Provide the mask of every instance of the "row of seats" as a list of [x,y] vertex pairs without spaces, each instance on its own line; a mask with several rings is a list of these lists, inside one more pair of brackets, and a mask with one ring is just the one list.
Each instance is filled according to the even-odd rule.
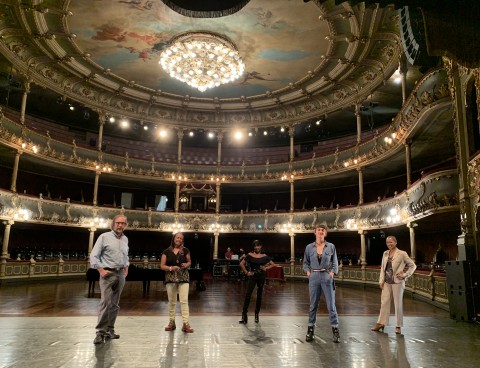
[[[41,135],[46,136],[47,130],[51,138],[60,141],[71,144],[73,139],[75,138],[75,134],[73,132],[69,131],[68,127],[53,123],[47,121],[42,119],[26,115],[25,118],[25,124],[27,128],[32,130],[36,132]],[[20,122],[20,116],[19,112],[9,110],[4,114],[13,121]]]
[[[116,155],[123,156],[128,152],[129,157],[146,160],[151,160],[153,156],[156,162],[177,163],[177,151],[176,147],[161,145],[151,142],[136,141],[110,136],[104,136],[103,143],[104,152]],[[249,165],[260,165],[271,164],[287,162],[290,157],[290,146],[276,147],[238,148],[223,148],[221,163],[228,166]],[[30,116],[26,116],[26,126],[45,136],[47,130],[52,138],[70,144],[76,138],[77,147],[95,147],[98,138],[97,134],[88,132],[83,141],[77,137],[65,126]],[[295,160],[303,160],[312,158],[313,154],[317,157],[333,154],[337,149],[341,150],[356,146],[356,136],[347,136],[320,142],[313,146],[313,151],[301,152],[300,145],[294,146]],[[191,147],[183,146],[182,151],[182,163],[196,165],[217,165],[217,148]],[[373,139],[373,132],[362,132],[361,141]],[[9,110],[8,115],[13,121],[18,121],[20,113]]]

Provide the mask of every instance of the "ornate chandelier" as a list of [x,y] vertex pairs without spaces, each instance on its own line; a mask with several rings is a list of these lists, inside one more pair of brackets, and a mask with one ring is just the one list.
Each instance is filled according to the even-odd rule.
[[172,77],[186,83],[202,92],[210,88],[216,87],[233,81],[239,78],[244,72],[245,66],[234,44],[229,40],[223,36],[214,33],[202,31],[202,32],[193,32],[179,34],[171,40],[171,45],[163,51],[159,62],[164,70]]

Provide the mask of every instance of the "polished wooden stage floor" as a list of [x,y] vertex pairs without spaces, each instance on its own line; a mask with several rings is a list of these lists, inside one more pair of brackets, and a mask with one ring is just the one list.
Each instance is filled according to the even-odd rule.
[[81,280],[65,282],[44,282],[5,284],[0,286],[0,367],[143,367],[311,367],[474,367],[480,358],[480,327],[474,323],[456,322],[450,319],[448,312],[408,295],[404,297],[405,323],[402,335],[396,335],[391,327],[387,327],[384,334],[371,332],[370,328],[376,321],[380,297],[380,289],[338,285],[336,296],[340,322],[341,344],[333,344],[323,299],[317,321],[316,338],[313,343],[305,343],[308,306],[308,288],[306,282],[271,283],[266,287],[259,325],[250,320],[248,325],[238,325],[245,289],[244,282],[213,280],[207,281],[207,291],[197,292],[193,283],[190,294],[191,325],[196,331],[192,334],[185,334],[178,330],[170,333],[163,330],[168,318],[166,293],[162,283],[152,283],[149,297],[143,297],[141,282],[128,282],[123,292],[117,330],[122,338],[97,346],[93,345],[94,331],[99,294],[98,283],[93,298],[87,298],[88,282]]
[[[100,294],[97,282],[94,298],[87,298],[88,284],[83,281],[66,281],[62,282],[41,282],[1,285],[0,290],[0,316],[12,315],[36,317],[41,316],[95,316]],[[189,303],[192,316],[201,315],[240,315],[245,293],[245,283],[237,281],[215,280],[206,280],[207,290],[203,292],[196,292],[195,283],[191,284]],[[309,303],[308,284],[303,281],[286,282],[271,281],[265,286],[261,315],[307,316]],[[168,311],[166,291],[162,282],[152,282],[149,297],[143,297],[141,282],[127,282],[121,298],[121,316],[165,316]],[[352,287],[345,285],[338,285],[336,292],[338,315],[377,315],[380,301],[380,289]],[[406,295],[404,306],[406,316],[434,316],[448,317],[448,313],[441,309]],[[318,312],[325,315],[326,311],[323,299]],[[253,309],[256,291],[254,291],[251,303]]]

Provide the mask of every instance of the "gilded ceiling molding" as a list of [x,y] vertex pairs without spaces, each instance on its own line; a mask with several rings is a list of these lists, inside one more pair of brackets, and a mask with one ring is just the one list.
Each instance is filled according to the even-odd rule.
[[[269,94],[249,97],[245,99],[237,98],[216,100],[193,97],[188,99],[139,86],[133,81],[126,81],[92,61],[91,57],[80,49],[75,42],[75,38],[68,29],[67,19],[71,16],[67,8],[55,13],[35,12],[33,19],[26,9],[20,9],[18,19],[13,6],[8,7],[11,23],[0,22],[0,49],[4,44],[10,52],[2,52],[20,71],[29,69],[29,60],[36,60],[30,70],[32,81],[93,108],[102,108],[112,114],[118,113],[130,118],[155,122],[159,120],[170,126],[213,129],[220,123],[231,127],[239,122],[246,127],[266,127],[299,122],[349,106],[353,101],[368,97],[370,91],[383,83],[384,75],[394,71],[399,57],[398,39],[381,10],[368,9],[363,13],[354,12],[347,4],[336,8],[328,8],[318,3],[320,14],[327,19],[332,37],[328,54],[320,62],[316,69],[307,74],[304,79]],[[375,35],[360,35],[358,29],[368,15],[385,24],[382,30],[382,40],[375,40]],[[361,67],[363,76],[353,71],[360,66],[351,63],[349,53],[362,53]],[[348,52],[335,58],[330,57],[347,38],[349,43]],[[379,76],[368,64],[375,59],[383,75]],[[50,20],[53,13],[61,18],[61,27]],[[322,73],[327,67],[333,72],[319,83]],[[336,31],[343,23],[350,29],[346,34]],[[383,44],[380,59],[375,55],[378,42]],[[331,80],[344,86],[328,91],[324,88],[331,88]],[[250,113],[257,109],[262,117],[254,120]],[[354,75],[362,78],[362,83],[347,80]],[[307,109],[303,108],[310,100],[316,102]],[[221,109],[221,114],[206,112],[210,110]],[[51,63],[46,62],[45,55],[51,57]],[[51,25],[59,29],[43,29]],[[186,113],[178,113],[177,109],[184,109]],[[34,34],[42,36],[35,40]],[[56,37],[46,37],[47,33]]]

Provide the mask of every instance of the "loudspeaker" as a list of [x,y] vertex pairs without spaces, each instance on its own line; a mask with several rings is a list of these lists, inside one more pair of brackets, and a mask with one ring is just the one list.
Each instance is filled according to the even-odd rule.
[[400,23],[400,32],[403,49],[409,63],[413,65],[424,66],[434,66],[437,62],[437,58],[428,56],[425,38],[425,30],[423,18],[421,11],[419,8],[405,6],[399,9]]
[[479,287],[480,281],[480,262],[476,261],[446,261],[445,268],[447,279],[448,296],[450,313],[450,318],[460,321],[472,321],[479,319],[480,309],[480,291]]
[[449,299],[449,308],[450,318],[454,319],[458,321],[472,321],[476,319],[475,306],[473,294],[471,292],[467,292],[455,290],[449,290],[448,301]]
[[470,284],[470,279],[468,275],[470,267],[468,262],[464,261],[447,261],[445,264],[445,270],[447,278],[447,284],[448,290],[452,290],[467,291],[467,284]]

